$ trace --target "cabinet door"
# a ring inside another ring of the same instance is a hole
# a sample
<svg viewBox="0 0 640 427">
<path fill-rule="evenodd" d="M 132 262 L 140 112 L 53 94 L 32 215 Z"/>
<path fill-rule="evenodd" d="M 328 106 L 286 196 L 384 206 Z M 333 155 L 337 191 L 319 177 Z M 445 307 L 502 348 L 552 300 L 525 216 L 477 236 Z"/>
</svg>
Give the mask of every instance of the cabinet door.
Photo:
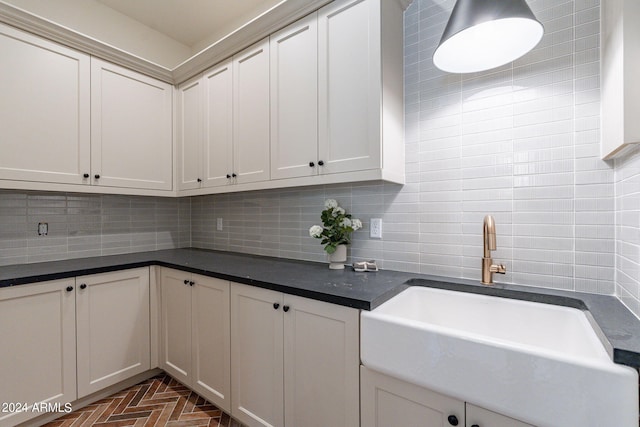
<svg viewBox="0 0 640 427">
<path fill-rule="evenodd" d="M 90 172 L 90 61 L 88 56 L 0 24 L 0 50 L 4 59 L 0 62 L 0 127 L 2 135 L 0 139 L 0 179 L 75 184 L 90 183 L 82 174 Z"/>
<path fill-rule="evenodd" d="M 267 38 L 233 57 L 233 91 L 234 95 L 233 110 L 234 172 L 237 176 L 236 183 L 243 183 L 269 180 L 270 173 L 269 167 L 270 145 L 269 55 L 269 39 Z"/>
<path fill-rule="evenodd" d="M 232 415 L 247 426 L 276 426 L 280 427 L 284 426 L 283 389 L 283 323 L 282 294 L 273 291 L 232 283 L 231 288 L 231 334 L 234 338 L 231 342 Z"/>
<path fill-rule="evenodd" d="M 362 365 L 361 370 L 361 395 L 362 427 L 385 427 L 392 426 L 415 427 L 448 427 L 452 425 L 447 418 L 454 415 L 460 424 L 464 426 L 465 414 L 465 406 L 464 402 L 431 391 L 396 379 L 368 369 Z"/>
<path fill-rule="evenodd" d="M 211 187 L 226 185 L 232 182 L 227 176 L 233 174 L 233 70 L 232 61 L 229 60 L 204 73 L 203 83 L 204 87 L 204 150 L 201 154 L 203 161 L 204 186 Z"/>
<path fill-rule="evenodd" d="M 178 174 L 177 183 L 178 190 L 196 189 L 200 187 L 201 172 L 202 140 L 202 98 L 203 86 L 201 78 L 197 77 L 181 85 L 177 90 L 176 127 L 176 145 Z"/>
<path fill-rule="evenodd" d="M 271 90 L 271 178 L 274 179 L 316 175 L 318 170 L 317 93 L 317 14 L 313 13 L 305 18 L 270 36 Z"/>
<path fill-rule="evenodd" d="M 91 62 L 91 152 L 92 180 L 94 184 L 105 186 L 165 190 L 172 190 L 173 147 L 172 130 L 172 87 L 168 84 L 92 57 Z"/>
<path fill-rule="evenodd" d="M 466 406 L 466 427 L 533 427 L 532 425 L 519 421 L 474 405 L 467 403 Z"/>
<path fill-rule="evenodd" d="M 38 402 L 61 403 L 73 402 L 76 398 L 76 361 L 75 304 L 74 279 L 69 279 L 0 289 L 0 376 L 2 385 L 0 387 L 0 402 L 27 403 L 31 405 Z M 27 412 L 0 413 L 0 425 L 14 425 L 34 416 L 30 407 Z"/>
<path fill-rule="evenodd" d="M 285 421 L 286 426 L 324 427 L 331 426 L 358 427 L 360 419 L 359 406 L 359 310 L 285 294 L 284 335 Z M 403 424 L 391 423 L 386 426 Z"/>
<path fill-rule="evenodd" d="M 185 384 L 190 384 L 192 378 L 191 355 L 192 338 L 191 331 L 191 299 L 190 274 L 172 269 L 162 268 L 160 289 L 161 295 L 161 342 L 160 367 L 175 378 Z"/>
<path fill-rule="evenodd" d="M 141 373 L 150 370 L 149 267 L 80 277 L 76 279 L 77 286 L 76 291 L 77 352 L 78 398 L 83 397 Z"/>
<path fill-rule="evenodd" d="M 191 294 L 192 318 L 192 357 L 193 377 L 192 386 L 194 390 L 220 408 L 228 412 L 231 412 L 230 377 L 230 285 L 228 281 L 197 275 L 193 275 L 192 279 L 194 283 Z"/>
<path fill-rule="evenodd" d="M 381 81 L 380 0 L 338 0 L 321 9 L 318 14 L 319 58 L 319 158 L 324 163 L 319 173 L 345 172 L 381 168 Z"/>
</svg>

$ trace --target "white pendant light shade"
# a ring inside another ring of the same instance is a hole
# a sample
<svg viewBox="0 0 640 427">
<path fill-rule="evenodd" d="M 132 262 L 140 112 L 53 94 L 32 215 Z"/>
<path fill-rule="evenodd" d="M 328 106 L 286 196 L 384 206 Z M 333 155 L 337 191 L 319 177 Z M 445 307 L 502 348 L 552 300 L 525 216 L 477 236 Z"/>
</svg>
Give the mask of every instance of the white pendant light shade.
<svg viewBox="0 0 640 427">
<path fill-rule="evenodd" d="M 544 33 L 543 25 L 536 19 L 525 0 L 457 0 L 440 42 L 433 56 L 434 65 L 444 71 L 454 73 L 468 73 L 488 70 L 511 62 L 527 53 L 539 43 Z"/>
</svg>

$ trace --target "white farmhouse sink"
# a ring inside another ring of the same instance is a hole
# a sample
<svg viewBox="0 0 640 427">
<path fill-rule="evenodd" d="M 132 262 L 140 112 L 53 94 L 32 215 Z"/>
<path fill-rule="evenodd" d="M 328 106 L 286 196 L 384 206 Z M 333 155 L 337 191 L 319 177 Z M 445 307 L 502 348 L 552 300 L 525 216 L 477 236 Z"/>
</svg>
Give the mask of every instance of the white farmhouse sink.
<svg viewBox="0 0 640 427">
<path fill-rule="evenodd" d="M 539 426 L 638 426 L 638 374 L 634 369 L 613 363 L 584 313 L 577 309 L 539 303 L 423 287 L 410 287 L 377 308 L 361 314 L 361 357 L 364 365 L 380 372 Z"/>
</svg>

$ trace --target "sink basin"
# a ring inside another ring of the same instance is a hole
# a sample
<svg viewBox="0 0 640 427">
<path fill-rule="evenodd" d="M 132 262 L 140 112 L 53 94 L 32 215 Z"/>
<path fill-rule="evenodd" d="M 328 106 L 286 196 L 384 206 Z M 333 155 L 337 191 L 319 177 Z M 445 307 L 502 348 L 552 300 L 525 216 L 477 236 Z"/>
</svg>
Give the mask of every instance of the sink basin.
<svg viewBox="0 0 640 427">
<path fill-rule="evenodd" d="M 613 363 L 584 312 L 574 308 L 468 293 L 422 287 L 410 287 L 372 311 L 361 313 L 361 358 L 365 366 L 386 374 L 538 426 L 638 426 L 638 373 L 634 369 Z"/>
</svg>

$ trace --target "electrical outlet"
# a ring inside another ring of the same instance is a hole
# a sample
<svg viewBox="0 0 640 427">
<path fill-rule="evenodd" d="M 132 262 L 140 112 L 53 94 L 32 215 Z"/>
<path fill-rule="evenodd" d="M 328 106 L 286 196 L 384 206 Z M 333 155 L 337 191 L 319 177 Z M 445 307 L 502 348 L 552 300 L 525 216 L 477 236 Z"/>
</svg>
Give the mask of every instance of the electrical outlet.
<svg viewBox="0 0 640 427">
<path fill-rule="evenodd" d="M 382 219 L 380 218 L 371 218 L 370 223 L 370 238 L 381 239 L 382 239 Z"/>
<path fill-rule="evenodd" d="M 48 233 L 48 223 L 44 222 L 42 223 L 38 223 L 38 235 L 41 236 L 46 236 Z"/>
<path fill-rule="evenodd" d="M 217 218 L 217 222 L 216 227 L 217 231 L 222 231 L 223 229 L 223 218 Z"/>
</svg>

